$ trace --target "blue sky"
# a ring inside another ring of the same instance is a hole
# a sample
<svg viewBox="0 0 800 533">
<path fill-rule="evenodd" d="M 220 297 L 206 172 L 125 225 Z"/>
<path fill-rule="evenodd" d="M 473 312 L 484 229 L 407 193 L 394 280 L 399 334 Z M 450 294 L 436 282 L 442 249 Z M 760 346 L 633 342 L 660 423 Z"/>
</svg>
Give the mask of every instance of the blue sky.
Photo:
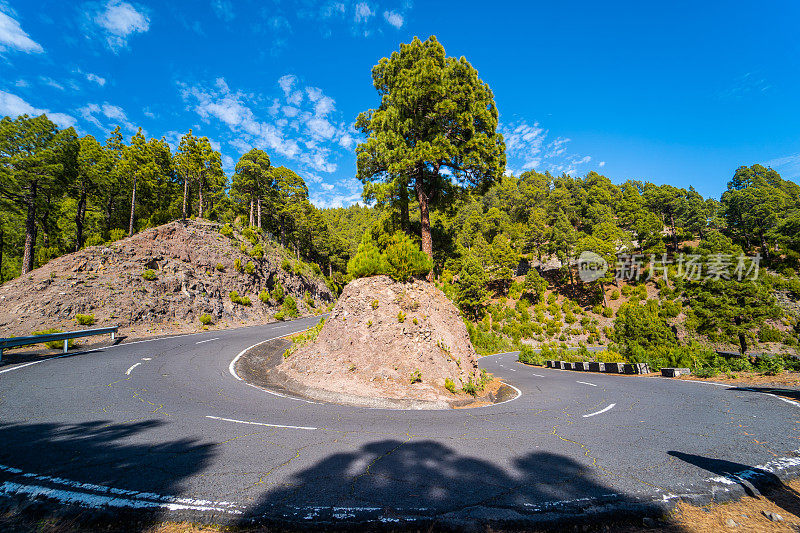
<svg viewBox="0 0 800 533">
<path fill-rule="evenodd" d="M 356 1 L 208 0 L 159 2 L 107 0 L 88 2 L 0 0 L 0 116 L 46 111 L 58 123 L 102 138 L 118 123 L 129 136 L 141 125 L 149 136 L 164 137 L 174 146 L 187 129 L 209 137 L 221 152 L 228 173 L 240 155 L 252 147 L 264 148 L 275 162 L 296 169 L 309 183 L 312 200 L 318 206 L 349 205 L 360 198 L 361 185 L 355 179 L 354 148 L 360 136 L 352 127 L 357 113 L 378 105 L 378 96 L 371 84 L 371 66 L 415 36 L 437 35 L 449 55 L 466 57 L 494 91 L 509 152 L 508 167 L 514 174 L 530 168 L 581 175 L 595 169 L 618 183 L 630 178 L 694 187 L 704 195 L 719 196 L 738 165 L 770 164 L 788 178 L 800 179 L 800 2 L 505 2 L 370 0 Z"/>
</svg>

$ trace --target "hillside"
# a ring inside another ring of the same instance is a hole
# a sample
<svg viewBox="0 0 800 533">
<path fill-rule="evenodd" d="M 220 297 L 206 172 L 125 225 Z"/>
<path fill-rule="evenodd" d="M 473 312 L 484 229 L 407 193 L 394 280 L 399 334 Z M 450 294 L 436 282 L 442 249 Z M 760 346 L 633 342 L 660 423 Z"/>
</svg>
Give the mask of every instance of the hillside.
<svg viewBox="0 0 800 533">
<path fill-rule="evenodd" d="M 176 221 L 143 231 L 133 236 L 106 245 L 90 247 L 58 258 L 23 276 L 0 285 L 0 330 L 2 336 L 23 335 L 49 328 L 76 329 L 76 314 L 94 314 L 96 327 L 118 325 L 122 334 L 138 336 L 176 332 L 196 331 L 201 327 L 200 318 L 203 314 L 211 315 L 214 327 L 250 325 L 271 321 L 282 305 L 274 296 L 263 303 L 258 294 L 280 285 L 285 295 L 294 297 L 300 314 L 308 314 L 324 307 L 334 299 L 322 276 L 314 273 L 308 265 L 295 260 L 282 248 L 255 232 L 224 229 L 228 236 L 221 234 L 221 224 L 196 221 Z M 240 299 L 249 298 L 251 304 L 233 303 L 231 291 L 236 291 Z M 306 295 L 314 304 L 310 307 L 305 303 Z"/>
</svg>

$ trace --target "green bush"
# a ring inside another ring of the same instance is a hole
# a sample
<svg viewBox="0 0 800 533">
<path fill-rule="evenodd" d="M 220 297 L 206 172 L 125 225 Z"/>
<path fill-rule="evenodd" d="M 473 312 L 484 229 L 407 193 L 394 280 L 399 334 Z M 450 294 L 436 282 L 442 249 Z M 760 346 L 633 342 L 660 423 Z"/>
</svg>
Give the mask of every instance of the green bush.
<svg viewBox="0 0 800 533">
<path fill-rule="evenodd" d="M 524 344 L 520 347 L 519 353 L 518 360 L 523 363 L 527 364 L 540 366 L 544 364 L 545 358 L 541 355 L 540 351 L 535 351 L 530 345 Z"/>
<path fill-rule="evenodd" d="M 248 275 L 252 275 L 255 271 L 255 266 L 253 262 L 249 260 L 245 266 L 245 271 Z"/>
<path fill-rule="evenodd" d="M 242 235 L 251 242 L 252 245 L 255 245 L 259 243 L 259 239 L 254 228 L 249 227 L 242 230 Z"/>
<path fill-rule="evenodd" d="M 306 291 L 304 295 L 304 303 L 309 310 L 313 309 L 315 307 L 315 303 L 309 292 L 310 291 Z"/>
<path fill-rule="evenodd" d="M 611 300 L 618 300 L 620 296 L 620 294 L 619 290 L 615 289 L 614 289 L 611 294 L 610 297 Z"/>
<path fill-rule="evenodd" d="M 285 318 L 285 313 L 281 310 L 280 310 L 274 314 L 274 318 L 279 321 L 283 321 Z"/>
<path fill-rule="evenodd" d="M 402 310 L 398 312 L 397 318 L 399 323 L 403 323 L 404 322 L 406 318 L 406 315 Z"/>
<path fill-rule="evenodd" d="M 199 320 L 202 325 L 207 326 L 213 324 L 213 316 L 207 313 L 204 313 L 200 315 Z"/>
<path fill-rule="evenodd" d="M 221 227 L 220 229 L 220 233 L 224 236 L 231 238 L 234 235 L 233 230 L 230 225 L 226 223 L 226 224 Z"/>
<path fill-rule="evenodd" d="M 83 247 L 98 246 L 106 243 L 100 234 L 91 234 L 86 240 Z"/>
<path fill-rule="evenodd" d="M 251 304 L 249 297 L 240 297 L 237 291 L 233 290 L 230 294 L 230 298 L 233 303 L 239 304 L 245 306 L 250 306 Z"/>
<path fill-rule="evenodd" d="M 151 269 L 148 269 L 141 273 L 142 278 L 148 281 L 152 281 L 157 279 L 157 275 L 155 271 Z"/>
<path fill-rule="evenodd" d="M 431 258 L 417 247 L 411 240 L 405 232 L 397 231 L 391 238 L 386 248 L 384 255 L 384 262 L 386 269 L 386 273 L 396 281 L 406 281 L 413 277 L 422 277 L 428 274 L 433 266 Z"/>
<path fill-rule="evenodd" d="M 603 316 L 607 318 L 611 318 L 613 316 L 613 312 L 612 308 L 608 307 L 605 307 L 603 310 Z"/>
<path fill-rule="evenodd" d="M 763 357 L 758 359 L 757 366 L 758 371 L 767 376 L 773 376 L 781 374 L 785 371 L 785 368 L 783 358 L 779 357 Z"/>
<path fill-rule="evenodd" d="M 283 270 L 287 272 L 292 272 L 293 268 L 291 262 L 287 259 L 283 258 L 281 265 L 282 270 Z"/>
<path fill-rule="evenodd" d="M 366 232 L 363 236 L 356 253 L 348 262 L 347 267 L 347 273 L 349 277 L 353 279 L 383 274 L 386 272 L 386 266 L 382 257 L 374 241 L 370 232 Z"/>
<path fill-rule="evenodd" d="M 223 264 L 221 263 L 217 263 L 216 268 L 217 272 L 218 271 L 224 272 L 225 268 Z"/>
<path fill-rule="evenodd" d="M 241 273 L 242 271 L 242 266 L 241 259 L 238 258 L 235 260 L 234 267 L 236 271 Z"/>
<path fill-rule="evenodd" d="M 759 329 L 758 335 L 759 341 L 764 343 L 769 342 L 780 342 L 783 337 L 782 333 L 778 329 L 768 326 L 764 326 Z"/>
<path fill-rule="evenodd" d="M 264 248 L 262 244 L 258 243 L 249 251 L 249 255 L 253 258 L 257 260 L 263 259 L 264 255 Z"/>
<path fill-rule="evenodd" d="M 411 373 L 411 375 L 410 380 L 411 384 L 422 382 L 422 375 L 420 371 L 416 370 Z"/>
<path fill-rule="evenodd" d="M 287 358 L 298 349 L 304 345 L 316 340 L 325 323 L 325 319 L 321 319 L 319 323 L 305 332 L 299 334 L 293 337 L 291 346 L 283 353 L 284 358 Z"/>
<path fill-rule="evenodd" d="M 464 383 L 462 387 L 462 391 L 467 394 L 473 395 L 473 396 L 477 395 L 478 389 L 476 385 L 473 381 L 471 376 L 470 376 L 467 383 Z"/>
<path fill-rule="evenodd" d="M 592 358 L 594 361 L 606 363 L 617 363 L 626 362 L 622 355 L 615 351 L 607 349 L 602 351 L 594 354 Z"/>
<path fill-rule="evenodd" d="M 96 320 L 94 314 L 76 314 L 75 319 L 78 325 L 90 326 L 94 324 Z"/>
<path fill-rule="evenodd" d="M 444 385 L 447 390 L 453 394 L 455 394 L 456 393 L 454 381 L 450 378 L 446 378 L 445 380 L 445 384 Z"/>
<path fill-rule="evenodd" d="M 277 282 L 271 293 L 272 299 L 277 303 L 281 303 L 284 298 L 284 291 L 282 285 Z"/>
<path fill-rule="evenodd" d="M 63 330 L 55 328 L 50 328 L 45 330 L 37 331 L 32 332 L 31 335 L 45 335 L 57 333 L 62 333 Z M 63 347 L 63 341 L 52 341 L 44 343 L 48 348 L 53 349 L 58 349 Z M 75 345 L 74 339 L 68 339 L 68 348 L 73 348 Z"/>
<path fill-rule="evenodd" d="M 282 308 L 284 314 L 292 318 L 298 317 L 300 315 L 295 299 L 291 296 L 286 296 L 283 303 Z"/>
<path fill-rule="evenodd" d="M 113 228 L 109 233 L 109 242 L 114 242 L 122 239 L 128 236 L 128 232 L 122 229 L 118 228 Z"/>
</svg>

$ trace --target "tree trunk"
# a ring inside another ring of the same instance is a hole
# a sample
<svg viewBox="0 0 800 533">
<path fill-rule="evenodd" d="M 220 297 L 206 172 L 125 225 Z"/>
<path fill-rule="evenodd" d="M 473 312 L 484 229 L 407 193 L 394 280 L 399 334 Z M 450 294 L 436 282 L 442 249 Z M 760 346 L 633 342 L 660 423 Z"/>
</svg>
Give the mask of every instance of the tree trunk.
<svg viewBox="0 0 800 533">
<path fill-rule="evenodd" d="M 257 201 L 257 224 L 260 229 L 262 226 L 262 202 L 260 196 Z"/>
<path fill-rule="evenodd" d="M 285 246 L 286 234 L 286 230 L 285 215 L 281 214 L 280 217 L 280 240 L 281 246 Z"/>
<path fill-rule="evenodd" d="M 79 251 L 83 246 L 84 240 L 83 233 L 85 216 L 86 196 L 86 192 L 85 187 L 82 187 L 76 211 L 76 216 L 75 220 L 76 226 L 76 243 L 75 252 Z"/>
<path fill-rule="evenodd" d="M 4 229 L 0 221 L 0 284 L 4 283 L 3 282 L 2 265 L 3 267 L 3 258 L 4 236 Z"/>
<path fill-rule="evenodd" d="M 36 237 L 36 200 L 38 183 L 34 181 L 30 183 L 27 201 L 26 232 L 25 239 L 21 275 L 24 275 L 33 270 L 34 260 L 34 252 Z"/>
<path fill-rule="evenodd" d="M 250 201 L 249 220 L 249 225 L 250 227 L 254 226 L 254 201 L 252 197 L 251 197 Z"/>
<path fill-rule="evenodd" d="M 0 229 L 0 269 L 1 271 L 2 263 L 2 229 Z M 329 262 L 328 266 L 329 274 L 329 278 L 333 277 L 332 276 L 332 262 Z M 0 283 L 2 282 L 2 278 L 0 276 Z"/>
<path fill-rule="evenodd" d="M 769 250 L 766 243 L 763 231 L 759 233 L 759 235 L 762 249 L 764 253 L 764 257 L 768 262 L 770 258 Z"/>
<path fill-rule="evenodd" d="M 199 194 L 199 204 L 198 208 L 199 212 L 199 218 L 203 218 L 204 210 L 203 184 L 203 180 L 202 177 L 198 184 Z"/>
<path fill-rule="evenodd" d="M 431 259 L 433 258 L 432 239 L 429 212 L 429 198 L 424 188 L 424 175 L 422 170 L 420 170 L 415 182 L 415 189 L 420 208 L 421 238 L 422 251 L 426 253 Z M 428 281 L 432 281 L 432 269 L 427 277 Z"/>
<path fill-rule="evenodd" d="M 182 220 L 185 221 L 187 217 L 188 190 L 188 180 L 186 176 L 184 176 L 184 190 L 183 195 L 182 216 Z"/>
<path fill-rule="evenodd" d="M 401 229 L 405 233 L 410 235 L 409 199 L 407 187 L 402 183 L 399 192 L 400 214 Z"/>
<path fill-rule="evenodd" d="M 131 200 L 131 208 L 129 222 L 129 236 L 132 236 L 134 232 L 134 223 L 136 200 L 137 179 L 138 178 L 134 177 L 133 184 Z"/>
</svg>

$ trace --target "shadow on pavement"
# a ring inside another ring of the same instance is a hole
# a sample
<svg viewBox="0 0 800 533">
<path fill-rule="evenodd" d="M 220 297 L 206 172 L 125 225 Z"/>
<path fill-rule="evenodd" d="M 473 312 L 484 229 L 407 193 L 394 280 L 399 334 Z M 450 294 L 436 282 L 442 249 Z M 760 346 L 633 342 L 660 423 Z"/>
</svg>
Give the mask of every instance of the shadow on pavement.
<svg viewBox="0 0 800 533">
<path fill-rule="evenodd" d="M 776 395 L 796 401 L 800 401 L 800 390 L 796 389 L 790 389 L 767 387 L 741 386 L 743 387 L 734 387 L 727 390 L 736 391 L 745 391 L 763 393 Z"/>
<path fill-rule="evenodd" d="M 160 442 L 151 435 L 142 435 L 160 427 L 164 423 L 157 420 L 120 423 L 97 420 L 78 424 L 33 423 L 29 424 L 0 424 L 0 502 L 0 508 L 7 513 L 22 509 L 37 516 L 60 516 L 68 510 L 80 519 L 89 521 L 124 516 L 137 524 L 134 530 L 143 530 L 162 519 L 164 504 L 170 502 L 158 495 L 180 495 L 186 479 L 201 471 L 214 456 L 214 445 L 203 444 L 191 438 Z M 112 498 L 137 500 L 139 509 L 135 512 L 122 508 L 99 509 L 85 504 L 102 504 Z"/>
<path fill-rule="evenodd" d="M 354 451 L 334 453 L 289 478 L 279 487 L 266 493 L 258 503 L 250 507 L 239 526 L 251 527 L 255 524 L 277 526 L 301 523 L 314 527 L 356 525 L 378 528 L 391 525 L 390 529 L 460 527 L 466 524 L 498 525 L 514 529 L 558 521 L 560 527 L 572 522 L 588 524 L 613 507 L 613 512 L 627 511 L 627 517 L 641 524 L 642 517 L 661 515 L 664 510 L 645 500 L 637 501 L 624 494 L 615 493 L 597 476 L 600 472 L 568 457 L 546 452 L 532 452 L 514 459 L 505 467 L 461 454 L 438 442 L 430 441 L 403 442 L 396 440 L 383 440 L 367 443 Z"/>
<path fill-rule="evenodd" d="M 735 483 L 739 484 L 749 496 L 760 498 L 766 498 L 789 513 L 800 515 L 800 494 L 784 484 L 778 476 L 771 472 L 744 464 L 675 451 L 669 451 L 668 454 L 681 460 L 698 467 L 718 476 L 726 478 Z"/>
</svg>

